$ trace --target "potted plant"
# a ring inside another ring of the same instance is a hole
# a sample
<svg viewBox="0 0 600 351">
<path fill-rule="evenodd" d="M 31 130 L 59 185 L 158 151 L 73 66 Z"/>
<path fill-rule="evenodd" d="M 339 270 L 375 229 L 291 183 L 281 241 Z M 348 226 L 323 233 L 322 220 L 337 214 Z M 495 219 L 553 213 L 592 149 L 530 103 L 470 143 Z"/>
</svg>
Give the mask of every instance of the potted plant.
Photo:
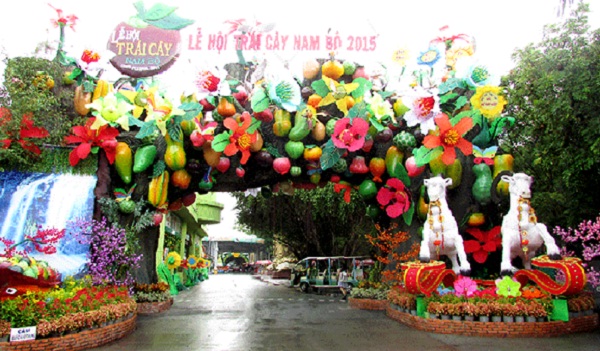
<svg viewBox="0 0 600 351">
<path fill-rule="evenodd" d="M 484 322 L 489 322 L 490 320 L 491 309 L 488 302 L 484 301 L 480 301 L 474 304 L 474 315 L 478 315 L 479 321 Z"/>
<path fill-rule="evenodd" d="M 479 311 L 474 303 L 467 301 L 462 304 L 462 308 L 464 316 L 465 321 L 474 321 L 476 313 L 479 313 Z"/>
<path fill-rule="evenodd" d="M 491 320 L 493 322 L 501 322 L 502 320 L 503 309 L 501 304 L 499 302 L 495 301 L 491 301 L 487 304 L 490 310 Z"/>
</svg>

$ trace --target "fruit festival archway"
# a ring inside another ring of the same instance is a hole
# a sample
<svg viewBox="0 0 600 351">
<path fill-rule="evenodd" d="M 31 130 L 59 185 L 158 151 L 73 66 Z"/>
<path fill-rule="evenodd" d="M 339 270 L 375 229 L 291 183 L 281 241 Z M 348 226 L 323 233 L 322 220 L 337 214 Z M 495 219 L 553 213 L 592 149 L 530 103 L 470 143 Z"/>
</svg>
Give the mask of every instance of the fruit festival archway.
<svg viewBox="0 0 600 351">
<path fill-rule="evenodd" d="M 181 39 L 177 31 L 194 22 L 178 15 L 173 7 L 161 4 L 146 8 L 138 2 L 137 13 L 126 23 L 119 24 L 110 36 L 108 47 L 112 54 L 111 63 L 129 77 L 107 82 L 93 67 L 101 58 L 98 53 L 86 49 L 79 57 L 71 57 L 59 49 L 56 59 L 70 72 L 67 78 L 74 82 L 73 110 L 87 121 L 72 129 L 72 134 L 65 136 L 65 143 L 74 147 L 68 160 L 73 167 L 93 153 L 98 153 L 98 184 L 95 196 L 117 202 L 124 222 L 130 221 L 135 202 L 146 202 L 158 213 L 174 211 L 193 202 L 197 193 L 243 190 L 265 186 L 275 191 L 291 191 L 295 188 L 311 189 L 333 181 L 335 190 L 349 202 L 351 192 L 357 191 L 368 205 L 367 215 L 381 223 L 398 222 L 416 238 L 429 210 L 422 180 L 439 174 L 452 180 L 447 193 L 448 203 L 464 237 L 466 250 L 475 266 L 499 271 L 495 265 L 500 248 L 498 228 L 508 201 L 507 185 L 499 179 L 501 175 L 512 171 L 512 157 L 499 147 L 499 135 L 514 123 L 514 119 L 502 113 L 507 102 L 491 71 L 477 60 L 473 36 L 444 29 L 415 54 L 402 48 L 392 52 L 395 69 L 368 71 L 361 63 L 336 57 L 335 39 L 328 43 L 332 49 L 329 57 L 307 59 L 297 75 L 275 59 L 245 60 L 244 50 L 260 44 L 258 33 L 269 29 L 243 20 L 231 22 L 239 60 L 219 68 L 194 72 L 197 93 L 181 95 L 178 101 L 163 93 L 150 77 L 169 68 L 177 58 Z M 439 263 L 415 263 L 406 267 L 410 293 L 431 293 L 451 274 Z M 142 240 L 142 252 L 149 253 L 156 249 L 156 227 Z M 352 43 L 368 50 L 377 40 L 356 35 Z M 520 280 L 547 281 L 539 275 L 523 273 Z M 578 290 L 545 283 L 553 292 Z M 301 47 L 317 44 L 307 37 L 296 42 Z M 149 273 L 156 266 L 150 258 L 144 267 Z M 567 271 L 578 268 L 576 261 L 569 261 Z M 575 284 L 580 291 L 583 286 L 580 278 Z M 60 26 L 62 35 L 68 19 Z M 187 45 L 196 45 L 191 37 Z"/>
</svg>

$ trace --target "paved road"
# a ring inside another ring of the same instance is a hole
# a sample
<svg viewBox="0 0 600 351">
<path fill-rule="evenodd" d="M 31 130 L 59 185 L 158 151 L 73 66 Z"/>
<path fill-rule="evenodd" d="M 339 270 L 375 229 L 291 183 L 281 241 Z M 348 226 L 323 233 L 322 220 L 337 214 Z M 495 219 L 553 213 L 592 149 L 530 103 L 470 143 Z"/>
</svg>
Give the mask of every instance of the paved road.
<svg viewBox="0 0 600 351">
<path fill-rule="evenodd" d="M 340 301 L 339 296 L 304 294 L 288 287 L 258 280 L 244 274 L 219 274 L 191 289 L 181 292 L 170 310 L 159 315 L 138 317 L 137 330 L 129 336 L 113 343 L 93 350 L 98 351 L 132 350 L 141 351 L 180 351 L 199 350 L 208 351 L 311 350 L 345 351 L 364 350 L 368 351 L 389 350 L 505 350 L 509 351 L 526 350 L 600 350 L 600 331 L 553 338 L 486 338 L 433 334 L 414 330 L 386 317 L 383 311 L 367 311 L 351 309 L 345 301 Z"/>
</svg>

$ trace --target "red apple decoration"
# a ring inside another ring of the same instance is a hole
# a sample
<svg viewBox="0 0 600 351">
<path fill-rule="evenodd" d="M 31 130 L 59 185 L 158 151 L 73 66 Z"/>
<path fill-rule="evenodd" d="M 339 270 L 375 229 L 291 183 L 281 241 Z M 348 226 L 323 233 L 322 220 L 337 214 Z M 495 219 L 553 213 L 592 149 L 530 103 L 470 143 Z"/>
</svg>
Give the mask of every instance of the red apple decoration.
<svg viewBox="0 0 600 351">
<path fill-rule="evenodd" d="M 241 178 L 243 178 L 245 174 L 245 172 L 244 168 L 240 167 L 237 167 L 236 170 L 236 175 Z"/>
<path fill-rule="evenodd" d="M 220 157 L 219 161 L 216 167 L 219 172 L 224 173 L 229 169 L 230 165 L 230 159 L 227 157 Z"/>
<path fill-rule="evenodd" d="M 155 212 L 157 213 L 154 213 L 153 218 L 154 224 L 155 226 L 159 226 L 161 223 L 163 219 L 163 214 L 159 212 Z"/>
<path fill-rule="evenodd" d="M 242 90 L 232 94 L 232 96 L 243 106 L 247 103 L 248 99 L 248 96 L 246 92 Z"/>
<path fill-rule="evenodd" d="M 198 130 L 194 130 L 190 135 L 190 139 L 194 147 L 202 147 L 202 146 L 206 141 L 206 140 Z"/>
<path fill-rule="evenodd" d="M 203 111 L 212 111 L 217 107 L 213 105 L 205 98 L 203 100 L 202 98 L 199 102 L 203 107 Z"/>
<path fill-rule="evenodd" d="M 367 80 L 370 78 L 368 74 L 366 72 L 365 68 L 361 66 L 361 67 L 356 68 L 356 69 L 352 77 L 354 79 L 361 77 L 367 79 Z"/>
<path fill-rule="evenodd" d="M 253 116 L 257 119 L 263 122 L 268 123 L 272 121 L 274 117 L 272 111 L 269 109 L 265 109 L 264 111 L 258 112 L 253 113 Z"/>
<path fill-rule="evenodd" d="M 411 156 L 406 159 L 405 163 L 405 167 L 407 171 L 409 177 L 415 177 L 421 174 L 426 168 L 426 166 L 424 165 L 420 167 L 417 166 L 415 160 L 415 156 Z"/>
<path fill-rule="evenodd" d="M 273 169 L 278 173 L 282 175 L 288 173 L 291 167 L 291 163 L 289 158 L 287 157 L 278 157 L 280 158 L 276 158 L 273 162 Z"/>
</svg>

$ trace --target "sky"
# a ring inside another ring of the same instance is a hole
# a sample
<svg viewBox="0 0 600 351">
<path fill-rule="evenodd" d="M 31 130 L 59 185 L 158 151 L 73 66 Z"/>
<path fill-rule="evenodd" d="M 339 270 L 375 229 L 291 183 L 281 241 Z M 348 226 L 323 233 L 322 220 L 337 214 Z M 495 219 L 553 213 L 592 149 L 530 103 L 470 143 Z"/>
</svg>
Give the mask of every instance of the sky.
<svg viewBox="0 0 600 351">
<path fill-rule="evenodd" d="M 207 1 L 163 0 L 163 4 L 177 7 L 175 13 L 181 17 L 194 20 L 193 24 L 181 30 L 182 44 L 180 55 L 171 68 L 161 76 L 161 84 L 177 97 L 193 83 L 193 73 L 237 60 L 232 42 L 226 49 L 217 50 L 216 39 L 219 34 L 227 34 L 229 26 L 225 21 L 244 19 L 251 24 L 273 25 L 271 31 L 263 34 L 278 38 L 278 45 L 271 39 L 270 51 L 266 49 L 266 39 L 261 43 L 261 50 L 247 50 L 246 59 L 266 57 L 279 60 L 297 69 L 306 58 L 326 58 L 331 50 L 326 41 L 339 38 L 336 56 L 375 67 L 390 62 L 393 51 L 402 48 L 416 55 L 426 49 L 429 41 L 440 35 L 440 28 L 447 26 L 451 34 L 465 33 L 474 37 L 476 44 L 476 57 L 498 76 L 507 73 L 514 64 L 511 57 L 514 50 L 541 41 L 544 25 L 559 21 L 556 12 L 559 0 L 511 0 L 493 1 L 471 0 L 451 0 L 345 1 L 306 0 L 302 1 L 229 0 Z M 51 19 L 56 19 L 56 12 L 49 4 L 64 11 L 64 15 L 75 14 L 78 18 L 75 30 L 67 29 L 65 33 L 65 48 L 74 53 L 89 49 L 101 52 L 105 50 L 110 37 L 119 24 L 128 20 L 136 11 L 131 0 L 105 0 L 97 2 L 74 0 L 21 0 L 2 4 L 4 17 L 0 24 L 0 53 L 1 57 L 31 56 L 38 45 L 46 42 L 55 47 L 60 32 L 51 23 Z M 209 234 L 243 235 L 232 229 L 235 223 L 234 201 L 231 196 L 219 193 L 216 199 L 225 205 L 221 224 L 208 227 Z M 590 0 L 590 24 L 593 30 L 600 27 L 600 0 Z M 319 37 L 320 45 L 302 49 L 301 40 L 294 49 L 294 38 L 312 37 Z M 118 78 L 120 74 L 110 66 L 104 79 Z M 144 6 L 148 9 L 158 1 L 145 1 Z M 200 42 L 196 45 L 198 33 L 202 34 Z M 52 58 L 55 53 L 50 50 L 47 57 Z"/>
</svg>

